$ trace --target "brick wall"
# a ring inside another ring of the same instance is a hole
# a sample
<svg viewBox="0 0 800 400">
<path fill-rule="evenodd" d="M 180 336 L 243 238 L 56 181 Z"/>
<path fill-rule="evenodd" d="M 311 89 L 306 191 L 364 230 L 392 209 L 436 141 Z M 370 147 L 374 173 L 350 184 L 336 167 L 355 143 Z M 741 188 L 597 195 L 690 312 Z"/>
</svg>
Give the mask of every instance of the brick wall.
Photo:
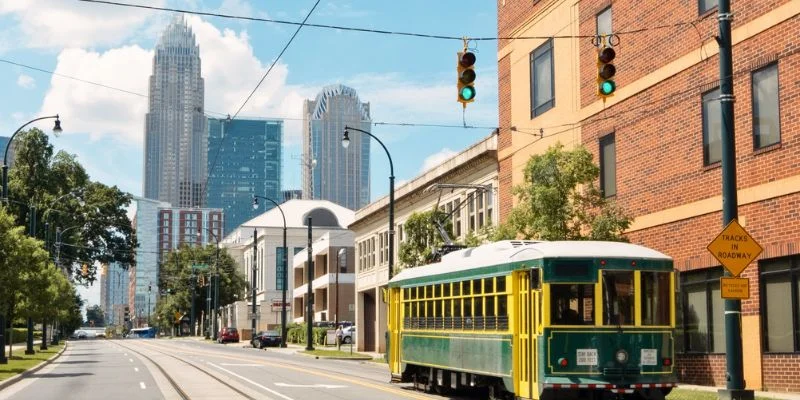
<svg viewBox="0 0 800 400">
<path fill-rule="evenodd" d="M 498 37 L 509 37 L 513 31 L 530 18 L 536 12 L 554 2 L 554 0 L 498 0 Z M 501 48 L 507 44 L 509 40 L 500 40 L 498 43 L 498 48 Z"/>
<path fill-rule="evenodd" d="M 726 386 L 725 378 L 726 362 L 725 356 L 720 354 L 713 355 L 678 355 L 676 358 L 675 367 L 679 382 L 687 384 L 718 386 Z"/>
<path fill-rule="evenodd" d="M 762 369 L 765 371 L 763 380 L 764 390 L 780 392 L 786 391 L 789 392 L 800 392 L 800 357 L 790 354 L 771 354 L 762 356 Z"/>
</svg>

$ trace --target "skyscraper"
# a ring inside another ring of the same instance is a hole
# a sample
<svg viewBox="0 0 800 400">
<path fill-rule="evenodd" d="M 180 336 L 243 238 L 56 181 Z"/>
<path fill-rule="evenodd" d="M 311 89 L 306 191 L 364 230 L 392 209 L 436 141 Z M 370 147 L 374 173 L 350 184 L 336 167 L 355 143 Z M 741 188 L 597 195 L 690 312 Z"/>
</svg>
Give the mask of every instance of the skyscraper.
<svg viewBox="0 0 800 400">
<path fill-rule="evenodd" d="M 353 132 L 350 136 L 351 143 L 348 149 L 343 148 L 341 141 L 345 126 L 350 126 L 370 132 L 371 122 L 369 103 L 362 103 L 354 89 L 338 84 L 324 87 L 314 100 L 305 100 L 304 105 L 303 138 L 304 154 L 303 159 L 303 196 L 307 199 L 319 199 L 328 200 L 353 210 L 359 209 L 369 203 L 370 197 L 370 137 L 358 132 Z"/>
<path fill-rule="evenodd" d="M 207 175 L 207 142 L 206 119 L 203 113 L 204 101 L 204 82 L 201 76 L 201 65 L 198 46 L 195 41 L 195 36 L 182 17 L 178 16 L 170 24 L 163 33 L 157 44 L 153 61 L 153 71 L 149 83 L 149 108 L 146 114 L 144 164 L 144 197 L 169 203 L 177 207 L 203 207 L 206 200 L 203 188 Z"/>
<path fill-rule="evenodd" d="M 236 119 L 229 121 L 222 119 L 208 119 L 208 128 L 208 207 L 223 209 L 225 217 L 224 232 L 231 232 L 242 223 L 252 218 L 254 214 L 252 203 L 253 195 L 265 196 L 280 204 L 283 200 L 281 188 L 283 121 L 279 120 L 249 119 Z M 259 212 L 267 210 L 274 206 L 270 203 L 265 201 Z"/>
</svg>

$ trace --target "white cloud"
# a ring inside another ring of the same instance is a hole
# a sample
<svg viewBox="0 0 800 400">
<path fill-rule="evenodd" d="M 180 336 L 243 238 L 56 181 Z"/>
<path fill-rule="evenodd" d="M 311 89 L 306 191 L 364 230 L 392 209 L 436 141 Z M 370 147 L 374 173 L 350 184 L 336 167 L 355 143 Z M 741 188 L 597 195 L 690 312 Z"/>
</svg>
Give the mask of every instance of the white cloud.
<svg viewBox="0 0 800 400">
<path fill-rule="evenodd" d="M 71 131 L 89 133 L 93 141 L 105 136 L 112 136 L 127 144 L 142 145 L 144 118 L 147 106 L 147 98 L 101 87 L 53 75 L 50 88 L 45 96 L 41 110 L 42 114 L 60 114 L 66 135 Z M 146 94 L 148 90 L 147 85 L 152 63 L 152 52 L 136 46 L 126 46 L 109 50 L 102 53 L 73 48 L 64 50 L 59 54 L 55 73 L 86 79 L 142 94 Z"/>
<path fill-rule="evenodd" d="M 0 2 L 0 15 L 10 15 L 18 22 L 15 26 L 0 32 L 0 37 L 14 37 L 25 38 L 18 43 L 5 42 L 3 47 L 11 48 L 16 46 L 42 48 L 87 47 L 106 45 L 116 45 L 138 33 L 138 30 L 157 12 L 148 10 L 64 0 L 11 0 Z M 164 6 L 167 0 L 141 0 L 140 4 L 154 6 Z"/>
<path fill-rule="evenodd" d="M 21 87 L 26 89 L 30 89 L 35 87 L 35 81 L 31 76 L 24 74 L 20 74 L 18 77 L 17 81 L 17 85 Z"/>
<path fill-rule="evenodd" d="M 448 148 L 443 148 L 442 150 L 427 157 L 423 162 L 422 168 L 420 169 L 420 173 L 424 172 L 435 167 L 439 165 L 450 158 L 454 156 L 459 153 Z"/>
<path fill-rule="evenodd" d="M 253 10 L 251 5 L 247 1 L 243 0 L 223 0 L 222 2 L 216 11 L 217 13 L 249 17 L 253 17 Z"/>
</svg>

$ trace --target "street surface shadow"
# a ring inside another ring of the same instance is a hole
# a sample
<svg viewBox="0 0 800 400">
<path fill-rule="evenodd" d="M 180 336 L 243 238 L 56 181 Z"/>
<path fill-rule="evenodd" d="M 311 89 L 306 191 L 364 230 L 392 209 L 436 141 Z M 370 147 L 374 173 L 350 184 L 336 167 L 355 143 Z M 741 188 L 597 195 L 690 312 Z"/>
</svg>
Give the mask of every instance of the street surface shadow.
<svg viewBox="0 0 800 400">
<path fill-rule="evenodd" d="M 55 362 L 52 364 L 82 364 L 97 363 L 100 361 L 90 360 L 78 360 L 74 361 L 69 361 Z"/>
<path fill-rule="evenodd" d="M 54 373 L 38 374 L 34 374 L 30 377 L 41 378 L 57 378 L 70 377 L 89 376 L 95 374 L 83 372 L 79 372 L 77 373 Z"/>
</svg>

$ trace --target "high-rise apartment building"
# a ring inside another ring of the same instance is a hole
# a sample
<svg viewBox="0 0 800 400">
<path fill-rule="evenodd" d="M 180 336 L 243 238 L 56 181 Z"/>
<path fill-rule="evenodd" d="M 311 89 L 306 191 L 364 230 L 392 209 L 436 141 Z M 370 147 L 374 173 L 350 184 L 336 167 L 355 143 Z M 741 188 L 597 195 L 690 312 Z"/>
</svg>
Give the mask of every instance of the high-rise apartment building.
<svg viewBox="0 0 800 400">
<path fill-rule="evenodd" d="M 124 316 L 120 312 L 128 302 L 128 295 L 129 275 L 127 270 L 123 268 L 122 264 L 113 262 L 103 267 L 100 278 L 101 282 L 101 307 L 104 311 L 106 324 L 113 325 L 121 325 L 124 320 Z"/>
<path fill-rule="evenodd" d="M 144 175 L 144 197 L 167 202 L 178 207 L 201 207 L 205 205 L 204 185 L 207 178 L 207 142 L 206 119 L 203 113 L 204 101 L 204 81 L 201 75 L 201 65 L 198 46 L 192 31 L 181 17 L 176 17 L 166 29 L 157 44 L 153 61 L 153 72 L 149 81 L 149 106 L 145 126 Z"/>
<path fill-rule="evenodd" d="M 350 144 L 347 149 L 343 148 L 341 140 L 346 125 L 370 132 L 371 120 L 369 103 L 362 103 L 354 89 L 340 84 L 324 87 L 314 100 L 304 101 L 303 142 L 303 198 L 328 200 L 353 210 L 358 209 L 370 202 L 370 136 L 354 131 L 350 135 Z"/>
<path fill-rule="evenodd" d="M 279 120 L 245 119 L 236 119 L 229 121 L 222 119 L 208 119 L 208 191 L 207 203 L 209 207 L 223 209 L 225 217 L 225 232 L 232 232 L 237 226 L 253 217 L 252 199 L 254 194 L 275 200 L 278 204 L 282 202 L 281 184 L 283 121 Z M 267 210 L 274 206 L 266 201 L 260 211 Z"/>
<path fill-rule="evenodd" d="M 167 203 L 143 198 L 135 197 L 137 207 L 134 225 L 139 246 L 136 250 L 135 276 L 132 278 L 135 286 L 134 291 L 133 311 L 138 321 L 147 316 L 149 306 L 150 314 L 154 310 L 159 291 L 158 283 L 160 264 L 168 252 L 182 245 L 203 246 L 223 239 L 223 214 L 221 209 L 197 208 L 176 208 Z"/>
</svg>

